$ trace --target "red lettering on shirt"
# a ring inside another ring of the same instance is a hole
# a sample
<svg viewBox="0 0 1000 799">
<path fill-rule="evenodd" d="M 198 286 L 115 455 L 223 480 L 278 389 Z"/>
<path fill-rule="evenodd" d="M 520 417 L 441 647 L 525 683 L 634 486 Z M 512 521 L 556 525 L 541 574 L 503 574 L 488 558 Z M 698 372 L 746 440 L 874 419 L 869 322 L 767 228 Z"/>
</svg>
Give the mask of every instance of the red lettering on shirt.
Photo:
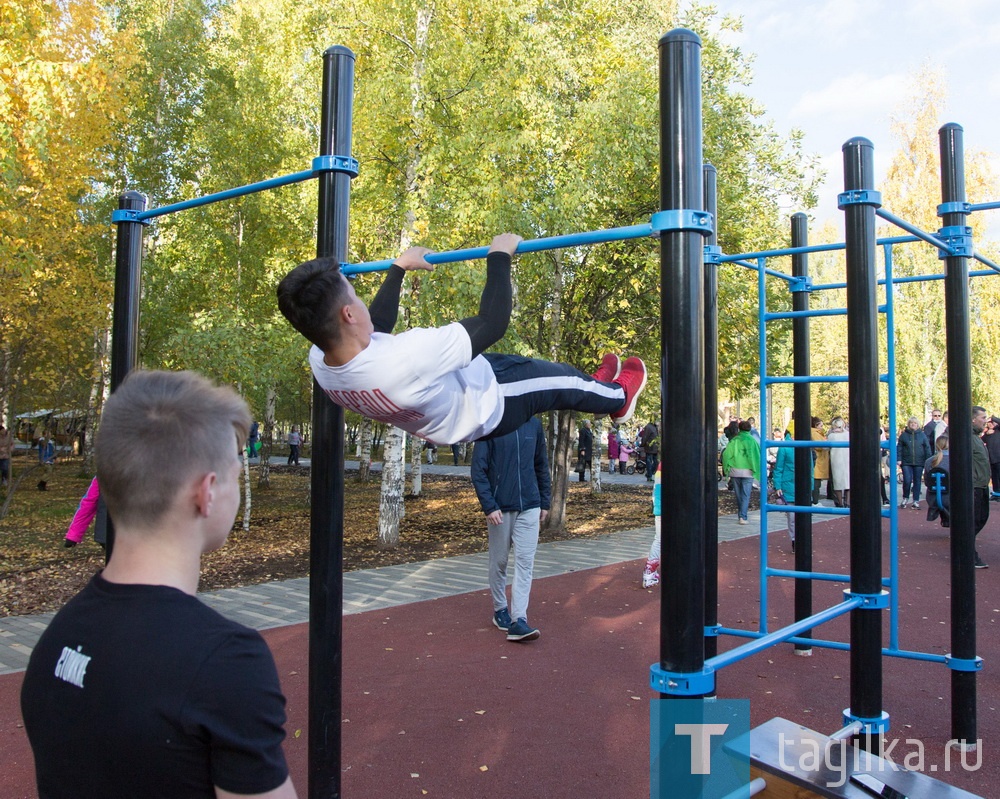
<svg viewBox="0 0 1000 799">
<path fill-rule="evenodd" d="M 379 389 L 374 389 L 370 391 L 347 391 L 326 389 L 325 392 L 336 404 L 370 418 L 398 426 L 408 423 L 418 422 L 424 419 L 424 415 L 416 411 L 401 408 L 394 403 Z"/>
</svg>

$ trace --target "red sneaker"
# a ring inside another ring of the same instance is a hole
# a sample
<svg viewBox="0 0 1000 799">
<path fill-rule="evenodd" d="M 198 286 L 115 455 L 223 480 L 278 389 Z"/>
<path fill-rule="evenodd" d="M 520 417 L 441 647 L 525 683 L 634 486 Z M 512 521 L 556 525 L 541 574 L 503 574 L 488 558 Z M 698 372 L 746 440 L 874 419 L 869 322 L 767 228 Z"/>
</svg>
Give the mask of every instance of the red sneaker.
<svg viewBox="0 0 1000 799">
<path fill-rule="evenodd" d="M 611 414 L 611 418 L 619 422 L 627 421 L 633 415 L 638 397 L 645 386 L 647 378 L 647 371 L 642 359 L 633 356 L 626 359 L 618 376 L 614 381 L 625 390 L 625 402 L 621 410 Z"/>
<path fill-rule="evenodd" d="M 600 365 L 592 376 L 597 381 L 609 383 L 615 381 L 621 371 L 622 365 L 621 360 L 618 355 L 611 353 L 604 355 Z"/>
</svg>

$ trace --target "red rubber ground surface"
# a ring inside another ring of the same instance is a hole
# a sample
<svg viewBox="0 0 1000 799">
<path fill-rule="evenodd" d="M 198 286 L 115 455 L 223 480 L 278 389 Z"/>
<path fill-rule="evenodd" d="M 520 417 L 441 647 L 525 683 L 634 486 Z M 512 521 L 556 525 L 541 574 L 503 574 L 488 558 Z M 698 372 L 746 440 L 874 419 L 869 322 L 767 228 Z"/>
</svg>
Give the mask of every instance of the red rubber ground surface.
<svg viewBox="0 0 1000 799">
<path fill-rule="evenodd" d="M 658 658 L 659 591 L 639 588 L 640 561 L 535 581 L 529 618 L 543 632 L 539 641 L 511 644 L 490 623 L 491 605 L 486 591 L 345 617 L 343 756 L 343 797 L 441 797 L 446 799 L 597 796 L 648 797 L 648 666 Z M 1000 596 L 1000 510 L 980 538 L 980 552 L 995 568 L 977 571 L 979 653 L 987 663 L 978 678 L 981 767 L 975 772 L 962 771 L 957 754 L 944 772 L 944 743 L 950 736 L 950 674 L 945 666 L 895 658 L 884 659 L 884 704 L 891 718 L 890 738 L 920 740 L 924 748 L 924 769 L 945 781 L 985 797 L 1000 797 L 1000 718 L 998 685 Z M 841 710 L 849 705 L 849 654 L 816 647 L 811 658 L 796 657 L 788 643 L 724 669 L 718 683 L 720 697 L 750 698 L 753 725 L 778 715 L 825 733 L 839 728 Z M 944 529 L 924 521 L 922 511 L 901 511 L 900 648 L 943 654 L 950 651 L 948 543 Z M 307 629 L 299 625 L 267 631 L 289 703 L 287 753 L 300 797 L 307 796 Z M 756 629 L 758 538 L 723 544 L 720 559 L 720 618 L 725 626 Z M 17 698 L 22 675 L 0 676 L 0 797 L 35 797 L 31 757 L 20 722 Z M 846 572 L 848 521 L 838 520 L 815 526 L 815 570 Z M 772 630 L 791 619 L 793 582 L 772 580 L 768 599 Z M 839 601 L 842 584 L 817 584 L 814 610 Z M 771 564 L 792 567 L 784 532 L 770 541 Z M 846 640 L 848 623 L 845 617 L 816 630 L 817 637 Z M 900 742 L 891 753 L 897 763 L 918 747 Z M 741 642 L 725 636 L 722 650 Z"/>
</svg>

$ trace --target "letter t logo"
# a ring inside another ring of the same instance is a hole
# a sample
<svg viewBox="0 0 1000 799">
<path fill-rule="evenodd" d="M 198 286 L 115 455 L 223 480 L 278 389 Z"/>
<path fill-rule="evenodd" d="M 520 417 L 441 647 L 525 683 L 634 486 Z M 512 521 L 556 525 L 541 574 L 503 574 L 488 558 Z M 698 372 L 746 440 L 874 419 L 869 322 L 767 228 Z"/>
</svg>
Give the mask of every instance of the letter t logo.
<svg viewBox="0 0 1000 799">
<path fill-rule="evenodd" d="M 729 724 L 674 724 L 674 732 L 678 735 L 688 735 L 691 739 L 691 773 L 697 775 L 707 775 L 711 773 L 710 765 L 711 753 L 710 740 L 712 736 L 723 735 L 728 728 Z"/>
</svg>

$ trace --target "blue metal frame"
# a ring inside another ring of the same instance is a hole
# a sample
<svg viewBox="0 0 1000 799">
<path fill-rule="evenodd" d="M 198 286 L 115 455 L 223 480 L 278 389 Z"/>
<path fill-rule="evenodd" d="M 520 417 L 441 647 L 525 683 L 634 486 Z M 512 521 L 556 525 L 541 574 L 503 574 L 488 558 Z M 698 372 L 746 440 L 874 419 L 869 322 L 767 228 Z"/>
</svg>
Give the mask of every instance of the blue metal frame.
<svg viewBox="0 0 1000 799">
<path fill-rule="evenodd" d="M 889 645 L 882 650 L 885 655 L 945 664 L 955 670 L 978 670 L 982 663 L 899 649 L 899 550 L 897 465 L 896 461 L 897 397 L 895 382 L 891 378 L 896 372 L 894 295 L 891 287 L 896 284 L 945 279 L 943 274 L 900 277 L 893 276 L 893 249 L 895 245 L 923 241 L 939 249 L 944 255 L 963 255 L 976 258 L 992 268 L 969 273 L 976 276 L 992 275 L 998 267 L 973 252 L 970 227 L 944 227 L 937 236 L 926 233 L 878 206 L 876 214 L 913 235 L 880 238 L 876 243 L 882 246 L 885 275 L 877 284 L 885 289 L 885 302 L 877 310 L 886 315 L 887 337 L 887 372 L 879 377 L 888 387 L 888 439 L 881 444 L 888 452 L 889 474 L 889 509 L 883 509 L 882 516 L 888 519 L 890 548 L 889 576 L 881 579 L 887 590 L 876 596 L 859 597 L 867 608 L 889 610 L 890 630 Z M 844 315 L 844 309 L 767 312 L 765 277 L 770 276 L 786 281 L 790 291 L 814 291 L 844 289 L 845 283 L 816 285 L 768 268 L 767 259 L 801 253 L 828 252 L 846 249 L 842 243 L 716 256 L 717 261 L 756 270 L 758 277 L 758 355 L 760 367 L 760 423 L 762 432 L 769 431 L 771 423 L 767 416 L 767 387 L 778 384 L 848 382 L 848 376 L 770 376 L 767 372 L 767 322 L 805 317 L 823 317 Z M 720 626 L 714 634 L 767 638 L 771 640 L 782 632 L 768 633 L 767 577 L 802 578 L 834 582 L 849 582 L 849 575 L 779 569 L 768 567 L 768 514 L 772 512 L 849 516 L 850 509 L 769 504 L 764 490 L 761 501 L 759 592 L 760 601 L 759 632 L 740 631 Z M 848 442 L 812 442 L 763 438 L 761 445 L 761 471 L 766 474 L 766 449 L 773 447 L 808 448 L 847 448 Z M 846 192 L 839 198 L 841 207 L 853 204 L 881 205 L 879 192 Z M 1000 208 L 1000 202 L 975 205 L 963 203 L 960 208 L 941 206 L 946 212 L 967 213 Z M 849 649 L 848 643 L 795 638 L 794 634 L 780 639 L 826 647 Z M 815 615 L 801 624 L 817 624 Z M 712 659 L 711 664 L 717 668 L 725 664 Z M 869 727 L 876 720 L 859 719 Z"/>
<path fill-rule="evenodd" d="M 284 186 L 307 181 L 326 172 L 343 172 L 355 178 L 358 173 L 358 161 L 350 156 L 319 156 L 313 160 L 311 169 L 242 186 L 140 212 L 125 210 L 117 210 L 112 213 L 112 223 L 129 222 L 140 222 L 148 224 L 148 220 L 177 212 Z"/>
</svg>

